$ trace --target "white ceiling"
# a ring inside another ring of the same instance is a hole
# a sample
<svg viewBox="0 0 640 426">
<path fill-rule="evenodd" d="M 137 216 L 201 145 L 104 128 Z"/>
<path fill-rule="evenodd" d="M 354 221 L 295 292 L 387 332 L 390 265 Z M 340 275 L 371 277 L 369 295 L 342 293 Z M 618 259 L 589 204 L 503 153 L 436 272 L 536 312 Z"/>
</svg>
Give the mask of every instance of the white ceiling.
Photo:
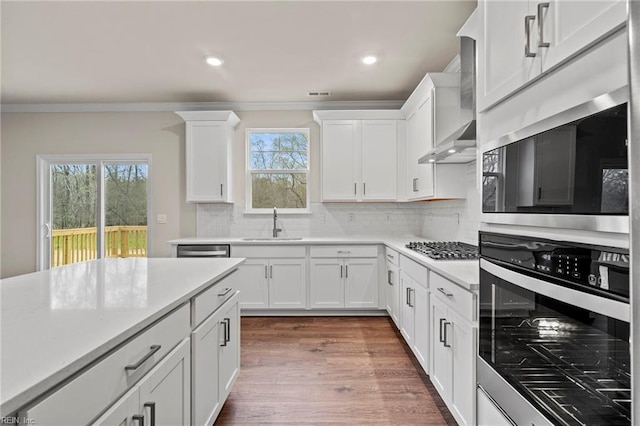
<svg viewBox="0 0 640 426">
<path fill-rule="evenodd" d="M 441 72 L 458 53 L 459 43 L 455 34 L 476 6 L 476 1 L 447 0 L 425 1 L 151 1 L 3 1 L 1 5 L 1 95 L 3 104 L 169 102 L 301 102 L 317 100 L 308 96 L 307 91 L 328 90 L 333 94 L 322 100 L 343 101 L 405 100 L 426 72 Z M 226 62 L 219 69 L 204 64 L 205 55 L 221 56 Z M 366 54 L 376 54 L 380 59 L 374 66 L 364 66 L 359 59 Z"/>
</svg>

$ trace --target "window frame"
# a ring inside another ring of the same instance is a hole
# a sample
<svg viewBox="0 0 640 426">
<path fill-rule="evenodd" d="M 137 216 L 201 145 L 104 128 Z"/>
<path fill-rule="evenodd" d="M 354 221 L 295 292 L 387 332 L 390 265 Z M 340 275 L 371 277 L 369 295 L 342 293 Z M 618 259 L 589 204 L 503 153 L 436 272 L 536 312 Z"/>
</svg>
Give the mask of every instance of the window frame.
<svg viewBox="0 0 640 426">
<path fill-rule="evenodd" d="M 311 170 L 310 147 L 311 143 L 310 132 L 310 128 L 306 127 L 295 128 L 277 127 L 271 128 L 245 128 L 245 213 L 250 214 L 273 214 L 273 208 L 253 208 L 252 201 L 253 188 L 252 183 L 252 174 L 285 174 L 289 173 L 304 174 L 306 177 L 306 208 L 287 208 L 275 206 L 278 210 L 278 214 L 311 214 L 310 201 L 310 186 Z M 251 135 L 255 133 L 270 133 L 274 134 L 289 133 L 300 133 L 305 134 L 307 141 L 307 147 L 306 151 L 307 157 L 307 169 L 251 169 Z"/>
<path fill-rule="evenodd" d="M 71 164 L 93 164 L 97 166 L 98 214 L 96 226 L 97 230 L 97 259 L 105 258 L 104 242 L 103 237 L 105 229 L 105 218 L 103 206 L 105 205 L 105 185 L 104 166 L 109 164 L 146 163 L 147 167 L 147 257 L 153 257 L 152 244 L 154 228 L 152 194 L 152 154 L 40 154 L 36 156 L 37 214 L 37 246 L 36 267 L 38 271 L 51 269 L 52 201 L 50 167 L 54 164 L 64 163 Z"/>
</svg>

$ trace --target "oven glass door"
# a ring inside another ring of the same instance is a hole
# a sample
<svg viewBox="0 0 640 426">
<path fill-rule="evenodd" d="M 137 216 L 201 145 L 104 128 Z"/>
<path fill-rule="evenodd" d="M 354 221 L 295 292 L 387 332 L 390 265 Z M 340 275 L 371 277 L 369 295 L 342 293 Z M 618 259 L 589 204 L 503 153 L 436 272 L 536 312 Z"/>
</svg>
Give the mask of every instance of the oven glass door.
<svg viewBox="0 0 640 426">
<path fill-rule="evenodd" d="M 523 274 L 522 279 L 502 279 L 487 270 L 495 271 L 502 268 L 484 260 L 486 267 L 481 267 L 480 286 L 480 340 L 479 355 L 486 362 L 541 413 L 555 424 L 570 425 L 588 424 L 609 425 L 630 425 L 631 413 L 629 323 L 554 298 L 534 291 L 531 285 L 535 280 Z"/>
</svg>

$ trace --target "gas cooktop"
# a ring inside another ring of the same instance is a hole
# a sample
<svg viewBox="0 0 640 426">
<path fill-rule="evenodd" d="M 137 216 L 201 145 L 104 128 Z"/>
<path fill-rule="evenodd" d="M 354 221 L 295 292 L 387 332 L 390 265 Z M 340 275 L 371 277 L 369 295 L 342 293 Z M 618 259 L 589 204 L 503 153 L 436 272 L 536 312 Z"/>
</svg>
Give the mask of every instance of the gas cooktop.
<svg viewBox="0 0 640 426">
<path fill-rule="evenodd" d="M 477 247 L 467 243 L 459 242 L 437 241 L 435 242 L 409 242 L 406 246 L 407 248 L 437 260 L 470 260 L 477 259 L 479 256 Z"/>
</svg>

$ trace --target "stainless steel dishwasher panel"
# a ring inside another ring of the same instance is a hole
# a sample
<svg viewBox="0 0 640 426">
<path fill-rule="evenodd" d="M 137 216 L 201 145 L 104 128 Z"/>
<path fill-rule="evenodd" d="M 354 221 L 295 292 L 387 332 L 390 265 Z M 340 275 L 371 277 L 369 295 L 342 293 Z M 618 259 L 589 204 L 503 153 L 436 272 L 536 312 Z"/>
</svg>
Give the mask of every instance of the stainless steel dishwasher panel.
<svg viewBox="0 0 640 426">
<path fill-rule="evenodd" d="M 223 257 L 230 258 L 230 245 L 195 244 L 181 245 L 183 244 L 177 246 L 177 257 L 207 257 L 212 258 Z"/>
</svg>

